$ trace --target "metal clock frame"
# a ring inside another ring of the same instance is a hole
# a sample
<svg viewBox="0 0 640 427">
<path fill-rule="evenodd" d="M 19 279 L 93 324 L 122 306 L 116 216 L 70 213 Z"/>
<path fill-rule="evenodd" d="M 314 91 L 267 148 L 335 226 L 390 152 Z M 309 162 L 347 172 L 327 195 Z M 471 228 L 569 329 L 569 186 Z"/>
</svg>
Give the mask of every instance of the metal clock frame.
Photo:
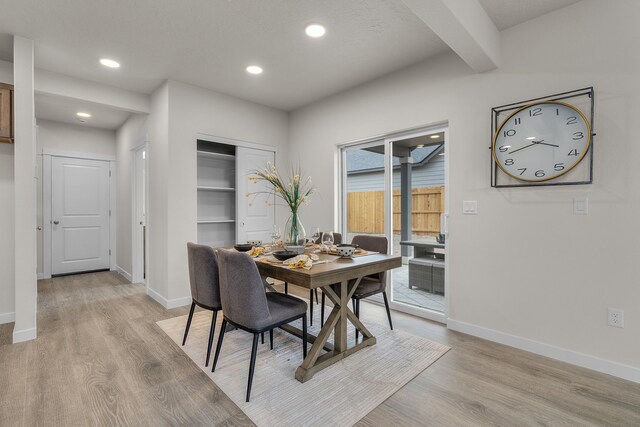
<svg viewBox="0 0 640 427">
<path fill-rule="evenodd" d="M 530 187 L 593 184 L 593 164 L 594 138 L 596 134 L 594 131 L 594 93 L 593 86 L 581 89 L 557 94 L 504 105 L 492 108 L 491 127 L 491 145 L 489 146 L 491 167 L 491 187 L 496 188 Z M 530 104 L 548 101 L 560 101 L 565 102 L 576 108 L 569 100 L 588 97 L 590 108 L 590 117 L 588 117 L 591 134 L 591 141 L 587 153 L 579 163 L 588 159 L 589 164 L 588 171 L 588 177 L 586 180 L 554 182 L 553 180 L 537 182 L 530 182 L 524 181 L 516 183 L 502 184 L 498 184 L 498 174 L 510 176 L 500 169 L 494 159 L 493 146 L 494 137 L 502 122 L 498 123 L 498 116 L 508 111 L 507 117 L 514 112 Z"/>
</svg>

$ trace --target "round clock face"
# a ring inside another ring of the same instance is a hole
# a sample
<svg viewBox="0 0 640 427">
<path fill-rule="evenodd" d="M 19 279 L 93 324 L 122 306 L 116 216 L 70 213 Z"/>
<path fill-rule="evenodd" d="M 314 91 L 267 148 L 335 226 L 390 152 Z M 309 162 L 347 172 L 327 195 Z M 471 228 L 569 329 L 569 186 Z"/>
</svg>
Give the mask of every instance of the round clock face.
<svg viewBox="0 0 640 427">
<path fill-rule="evenodd" d="M 501 125 L 494 136 L 492 149 L 495 162 L 505 173 L 521 181 L 538 182 L 549 180 L 561 176 L 570 170 L 582 160 L 589 149 L 591 141 L 591 133 L 589 124 L 585 116 L 576 107 L 560 102 L 548 101 L 530 104 L 519 109 L 509 116 Z"/>
</svg>

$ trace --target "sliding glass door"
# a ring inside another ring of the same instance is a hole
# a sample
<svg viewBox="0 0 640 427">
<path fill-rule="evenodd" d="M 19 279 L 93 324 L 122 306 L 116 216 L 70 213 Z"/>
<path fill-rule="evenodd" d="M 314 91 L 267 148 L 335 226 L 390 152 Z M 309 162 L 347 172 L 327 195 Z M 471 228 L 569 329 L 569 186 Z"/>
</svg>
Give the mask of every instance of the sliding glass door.
<svg viewBox="0 0 640 427">
<path fill-rule="evenodd" d="M 383 139 L 348 145 L 341 147 L 342 225 L 343 241 L 350 241 L 356 234 L 384 235 L 389 239 L 389 252 L 403 257 L 403 265 L 389 273 L 387 292 L 390 296 L 392 308 L 435 320 L 444 322 L 447 310 L 446 281 L 446 232 L 445 228 L 447 207 L 446 176 L 446 143 L 448 133 L 446 127 L 440 126 L 407 133 L 390 135 Z M 369 299 L 374 302 L 383 302 L 379 296 Z"/>
</svg>

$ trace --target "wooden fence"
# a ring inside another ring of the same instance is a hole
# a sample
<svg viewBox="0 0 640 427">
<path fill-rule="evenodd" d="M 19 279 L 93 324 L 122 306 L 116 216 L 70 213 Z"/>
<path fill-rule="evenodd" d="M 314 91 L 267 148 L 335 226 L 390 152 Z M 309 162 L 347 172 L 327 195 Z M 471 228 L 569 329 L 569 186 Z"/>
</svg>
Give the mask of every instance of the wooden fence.
<svg viewBox="0 0 640 427">
<path fill-rule="evenodd" d="M 347 194 L 347 205 L 348 209 L 347 216 L 349 233 L 363 233 L 380 234 L 384 233 L 384 191 L 371 191 L 369 192 L 352 192 Z M 418 235 L 429 235 L 434 236 L 440 233 L 440 216 L 444 211 L 444 204 L 445 190 L 444 186 L 426 188 L 413 188 L 412 193 L 412 233 Z M 394 232 L 399 234 L 401 223 L 401 199 L 400 190 L 394 190 L 393 201 L 393 216 Z"/>
</svg>

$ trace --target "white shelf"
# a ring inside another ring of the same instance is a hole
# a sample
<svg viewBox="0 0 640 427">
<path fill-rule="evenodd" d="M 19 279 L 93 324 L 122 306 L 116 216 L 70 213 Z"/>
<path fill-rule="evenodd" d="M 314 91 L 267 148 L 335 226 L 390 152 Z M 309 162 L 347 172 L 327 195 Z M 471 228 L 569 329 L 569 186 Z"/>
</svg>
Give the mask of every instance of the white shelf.
<svg viewBox="0 0 640 427">
<path fill-rule="evenodd" d="M 197 223 L 200 224 L 212 224 L 231 223 L 235 223 L 235 220 L 233 219 L 220 219 L 218 220 L 198 220 Z"/>
<path fill-rule="evenodd" d="M 232 192 L 236 190 L 235 188 L 229 187 L 223 187 L 203 186 L 198 186 L 197 189 L 203 191 L 227 191 Z"/>
<path fill-rule="evenodd" d="M 197 155 L 200 157 L 204 157 L 211 158 L 227 160 L 235 160 L 235 156 L 233 155 L 217 153 L 210 152 L 204 151 L 197 151 Z"/>
</svg>

